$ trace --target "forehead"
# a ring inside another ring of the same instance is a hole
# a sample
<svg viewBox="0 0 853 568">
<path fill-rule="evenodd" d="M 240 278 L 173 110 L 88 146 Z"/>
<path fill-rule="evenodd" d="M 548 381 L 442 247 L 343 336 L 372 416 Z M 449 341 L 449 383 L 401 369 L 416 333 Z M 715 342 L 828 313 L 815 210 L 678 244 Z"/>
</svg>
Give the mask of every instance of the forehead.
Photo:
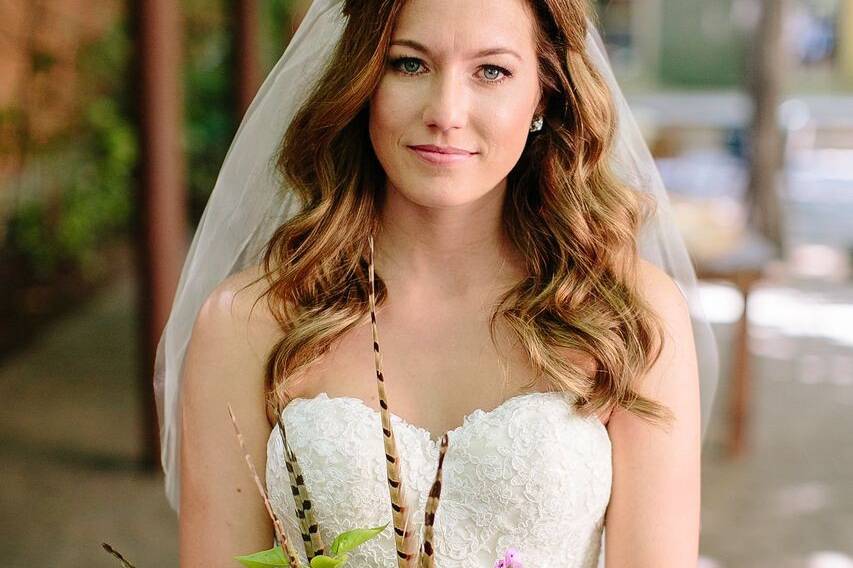
<svg viewBox="0 0 853 568">
<path fill-rule="evenodd" d="M 535 52 L 535 46 L 533 20 L 526 0 L 408 0 L 402 8 L 394 27 L 392 41 L 404 39 L 413 40 L 424 45 L 436 56 L 464 55 L 485 47 L 508 47 L 525 54 Z"/>
</svg>

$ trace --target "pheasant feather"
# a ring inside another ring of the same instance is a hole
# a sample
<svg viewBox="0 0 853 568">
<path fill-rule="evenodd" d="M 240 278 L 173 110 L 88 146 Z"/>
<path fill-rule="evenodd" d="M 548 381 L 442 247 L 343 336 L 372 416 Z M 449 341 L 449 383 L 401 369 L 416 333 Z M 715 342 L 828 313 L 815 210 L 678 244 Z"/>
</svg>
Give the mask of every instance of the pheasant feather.
<svg viewBox="0 0 853 568">
<path fill-rule="evenodd" d="M 411 568 L 417 560 L 417 542 L 413 531 L 409 529 L 409 521 L 411 514 L 406 498 L 406 493 L 401 474 L 401 463 L 391 422 L 381 366 L 381 356 L 379 348 L 375 308 L 374 261 L 373 236 L 369 235 L 370 260 L 369 267 L 369 300 L 373 339 L 373 344 L 382 428 L 386 458 L 386 469 L 392 508 L 392 515 L 398 564 L 398 568 Z"/>
<path fill-rule="evenodd" d="M 443 464 L 449 442 L 447 432 L 441 437 L 439 452 L 438 463 L 433 483 L 426 504 L 424 521 L 423 540 L 419 561 L 420 568 L 435 568 L 433 538 L 435 517 L 438 509 L 442 485 L 442 480 Z"/>
<path fill-rule="evenodd" d="M 263 500 L 267 512 L 273 523 L 276 536 L 289 563 L 292 568 L 302 568 L 302 564 L 296 552 L 291 544 L 287 539 L 284 527 L 280 520 L 274 511 L 248 451 L 246 447 L 245 442 L 230 404 L 228 404 L 228 411 L 246 462 L 258 490 Z"/>
<path fill-rule="evenodd" d="M 295 455 L 288 444 L 282 413 L 279 411 L 277 420 L 283 445 L 286 464 L 296 509 L 296 515 L 300 525 L 304 547 L 309 561 L 316 556 L 325 554 L 324 545 L 314 513 L 311 498 L 304 480 L 301 468 Z"/>
</svg>

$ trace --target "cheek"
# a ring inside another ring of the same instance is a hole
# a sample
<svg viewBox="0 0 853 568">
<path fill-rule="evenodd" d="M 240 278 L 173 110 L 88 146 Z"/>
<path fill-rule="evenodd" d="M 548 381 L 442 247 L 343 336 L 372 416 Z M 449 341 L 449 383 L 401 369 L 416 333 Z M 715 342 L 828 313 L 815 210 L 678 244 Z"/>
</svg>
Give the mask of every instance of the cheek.
<svg viewBox="0 0 853 568">
<path fill-rule="evenodd" d="M 382 162 L 383 154 L 395 146 L 403 127 L 405 114 L 405 109 L 400 107 L 400 97 L 396 97 L 389 87 L 380 83 L 370 100 L 369 113 L 369 130 L 371 141 L 378 156 Z"/>
<path fill-rule="evenodd" d="M 519 95 L 498 101 L 494 101 L 488 105 L 482 105 L 478 122 L 481 126 L 488 141 L 492 155 L 492 159 L 502 163 L 506 161 L 514 163 L 520 156 L 528 137 L 532 104 L 527 101 L 527 97 Z"/>
</svg>

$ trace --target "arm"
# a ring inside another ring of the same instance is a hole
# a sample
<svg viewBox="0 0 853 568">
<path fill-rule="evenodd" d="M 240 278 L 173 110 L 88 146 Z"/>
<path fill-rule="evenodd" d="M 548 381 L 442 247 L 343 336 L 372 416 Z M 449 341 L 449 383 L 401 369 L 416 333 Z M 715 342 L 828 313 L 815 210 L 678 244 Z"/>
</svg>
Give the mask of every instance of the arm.
<svg viewBox="0 0 853 568">
<path fill-rule="evenodd" d="M 613 479 L 611 498 L 606 515 L 605 559 L 607 568 L 681 568 L 697 565 L 700 522 L 700 463 L 701 459 L 699 382 L 695 348 L 687 303 L 674 281 L 665 272 L 645 261 L 641 261 L 640 288 L 653 309 L 660 317 L 664 326 L 663 348 L 659 359 L 643 379 L 639 389 L 640 393 L 668 407 L 676 417 L 670 429 L 651 424 L 620 408 L 614 409 L 607 426 L 612 443 Z"/>
<path fill-rule="evenodd" d="M 182 410 L 181 483 L 179 529 L 180 537 L 180 566 L 187 568 L 233 567 L 238 563 L 232 557 L 271 548 L 273 541 L 273 529 L 243 456 L 227 410 L 227 403 L 231 405 L 262 483 L 265 478 L 266 444 L 272 429 L 266 417 L 264 401 L 264 349 L 271 331 L 269 323 L 260 321 L 257 315 L 264 302 L 260 302 L 251 319 L 249 313 L 253 291 L 247 290 L 235 297 L 236 290 L 248 281 L 244 275 L 235 275 L 224 282 L 206 299 L 195 321 L 184 364 L 181 397 Z"/>
</svg>

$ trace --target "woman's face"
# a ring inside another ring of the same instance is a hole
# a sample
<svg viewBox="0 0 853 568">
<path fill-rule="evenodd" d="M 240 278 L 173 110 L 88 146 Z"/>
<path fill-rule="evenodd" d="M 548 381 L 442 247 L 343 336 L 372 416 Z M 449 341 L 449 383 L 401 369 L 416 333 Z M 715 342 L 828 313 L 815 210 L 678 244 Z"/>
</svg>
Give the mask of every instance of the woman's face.
<svg viewBox="0 0 853 568">
<path fill-rule="evenodd" d="M 427 207 L 454 206 L 472 202 L 498 187 L 504 187 L 506 177 L 521 155 L 540 96 L 533 20 L 525 0 L 409 0 L 402 9 L 397 21 L 384 74 L 370 101 L 369 131 L 372 145 L 391 185 L 407 199 Z M 458 149 L 463 154 L 442 154 L 430 151 L 429 146 Z"/>
</svg>

